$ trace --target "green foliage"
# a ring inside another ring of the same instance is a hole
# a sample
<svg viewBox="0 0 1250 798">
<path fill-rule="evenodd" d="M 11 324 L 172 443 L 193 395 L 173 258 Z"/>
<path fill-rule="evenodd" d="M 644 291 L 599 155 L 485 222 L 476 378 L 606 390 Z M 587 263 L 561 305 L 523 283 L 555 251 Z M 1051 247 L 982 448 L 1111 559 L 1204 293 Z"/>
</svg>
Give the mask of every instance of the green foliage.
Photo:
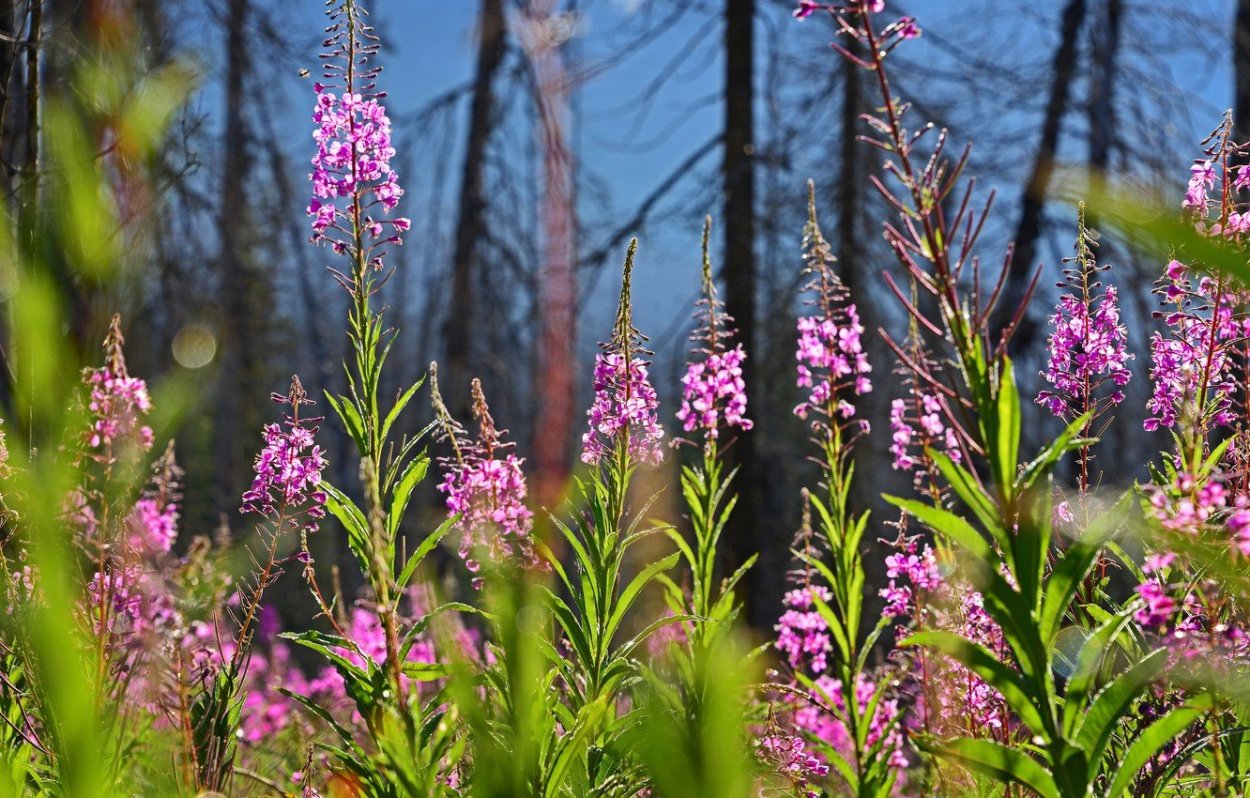
<svg viewBox="0 0 1250 798">
<path fill-rule="evenodd" d="M 990 417 L 980 423 L 992 460 L 1010 456 L 1010 464 L 991 467 L 990 474 L 1007 481 L 982 488 L 976 473 L 937 453 L 930 453 L 977 525 L 946 508 L 893 497 L 888 499 L 968 555 L 972 579 L 984 594 L 986 611 L 1002 629 L 1009 650 L 1006 660 L 953 634 L 935 631 L 915 633 L 902 644 L 928 647 L 963 664 L 997 690 L 1026 731 L 1031 744 L 1016 750 L 988 740 L 920 740 L 925 751 L 959 762 L 984 775 L 1017 783 L 1045 797 L 1072 798 L 1094 794 L 1120 796 L 1133 784 L 1139 771 L 1167 744 L 1202 715 L 1194 705 L 1177 709 L 1132 738 L 1125 737 L 1135 707 L 1160 672 L 1163 652 L 1157 650 L 1124 670 L 1106 671 L 1124 634 L 1130 608 L 1111 614 L 1095 627 L 1080 629 L 1084 638 L 1073 663 L 1066 660 L 1058 643 L 1060 632 L 1082 622 L 1075 598 L 1102 548 L 1123 522 L 1131 494 L 1093 521 L 1081 536 L 1063 548 L 1053 545 L 1050 471 L 1063 455 L 1088 442 L 1077 436 L 1088 420 L 1081 416 L 1029 463 L 1018 463 L 1019 400 L 1002 393 L 1017 394 L 1009 361 L 1004 362 L 999 396 L 986 397 L 979 410 Z"/>
</svg>

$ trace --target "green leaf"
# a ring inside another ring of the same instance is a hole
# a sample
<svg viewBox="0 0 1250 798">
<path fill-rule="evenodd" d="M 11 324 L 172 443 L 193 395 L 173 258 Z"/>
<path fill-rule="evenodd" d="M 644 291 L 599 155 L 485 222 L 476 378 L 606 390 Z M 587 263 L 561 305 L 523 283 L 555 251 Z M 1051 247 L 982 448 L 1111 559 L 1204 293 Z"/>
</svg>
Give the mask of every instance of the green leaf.
<svg viewBox="0 0 1250 798">
<path fill-rule="evenodd" d="M 421 454 L 409 461 L 394 487 L 387 519 L 387 532 L 393 538 L 397 533 L 414 489 L 425 477 L 428 471 L 430 460 L 428 456 Z"/>
<path fill-rule="evenodd" d="M 352 400 L 347 397 L 336 397 L 327 391 L 325 395 L 328 403 L 338 417 L 351 438 L 356 445 L 360 454 L 364 456 L 367 451 L 367 445 L 364 421 Z"/>
<path fill-rule="evenodd" d="M 1125 493 L 1113 508 L 1102 514 L 1087 528 L 1081 538 L 1068 547 L 1054 567 L 1046 586 L 1040 618 L 1042 639 L 1048 644 L 1053 640 L 1078 588 L 1117 527 L 1131 499 L 1132 493 Z"/>
<path fill-rule="evenodd" d="M 1062 798 L 1052 775 L 1044 766 L 1024 753 L 987 740 L 973 739 L 956 739 L 950 741 L 935 743 L 922 740 L 920 744 L 922 748 L 956 761 L 975 771 L 989 776 L 997 780 L 1021 785 L 1033 791 L 1041 798 Z"/>
<path fill-rule="evenodd" d="M 1065 728 L 1070 735 L 1075 731 L 1076 724 L 1083 714 L 1085 701 L 1091 690 L 1100 666 L 1113 643 L 1132 617 L 1133 610 L 1131 605 L 1107 619 L 1084 641 L 1076 657 L 1075 668 L 1067 683 L 1064 696 L 1065 704 L 1064 708 Z"/>
<path fill-rule="evenodd" d="M 659 574 L 672 568 L 677 563 L 680 556 L 677 552 L 651 564 L 637 574 L 621 593 L 614 610 L 608 619 L 605 629 L 605 640 L 610 642 L 623 621 L 625 616 L 636 600 L 643 589 Z"/>
<path fill-rule="evenodd" d="M 1086 712 L 1077 732 L 1076 744 L 1085 751 L 1091 768 L 1097 768 L 1103 753 L 1121 719 L 1128 714 L 1136 700 L 1163 670 L 1167 652 L 1161 648 L 1148 655 L 1121 674 L 1099 693 Z"/>
<path fill-rule="evenodd" d="M 952 460 L 943 452 L 928 448 L 927 452 L 957 496 L 974 514 L 984 527 L 993 534 L 996 539 L 1001 536 L 993 530 L 1001 530 L 1002 525 L 999 510 L 995 505 L 992 498 L 983 491 L 972 472 Z"/>
<path fill-rule="evenodd" d="M 1120 759 L 1115 769 L 1115 777 L 1105 795 L 1109 798 L 1117 798 L 1125 793 L 1143 767 L 1166 745 L 1172 741 L 1204 714 L 1205 709 L 1201 703 L 1190 702 L 1170 711 L 1142 732 Z"/>
<path fill-rule="evenodd" d="M 398 590 L 403 590 L 424 558 L 436 548 L 438 544 L 452 529 L 459 516 L 454 516 L 447 519 L 431 533 L 427 535 L 409 557 L 397 579 Z"/>
<path fill-rule="evenodd" d="M 584 755 L 596 729 L 606 715 L 606 696 L 587 705 L 578 713 L 575 725 L 564 734 L 556 745 L 550 766 L 544 774 L 543 795 L 547 798 L 555 798 L 560 794 L 575 760 Z"/>
<path fill-rule="evenodd" d="M 951 541 L 964 548 L 983 563 L 990 563 L 996 556 L 983 536 L 964 519 L 944 509 L 932 507 L 919 501 L 884 495 L 884 499 L 916 518 L 935 532 L 944 535 Z"/>
<path fill-rule="evenodd" d="M 381 432 L 381 436 L 382 440 L 386 440 L 393 425 L 411 399 L 424 383 L 425 377 L 423 376 L 398 396 L 395 403 L 384 420 Z"/>
<path fill-rule="evenodd" d="M 323 708 L 311 699 L 286 688 L 279 686 L 279 692 L 297 702 L 309 712 L 329 725 L 344 743 L 348 745 L 355 756 L 363 759 L 366 755 L 364 751 L 356 742 L 352 733 L 340 724 L 329 711 Z"/>
<path fill-rule="evenodd" d="M 1021 425 L 1021 417 L 1019 392 L 1015 382 L 1013 365 L 1010 358 L 1004 356 L 1002 365 L 1001 376 L 997 399 L 997 440 L 993 442 L 996 456 L 992 459 L 1002 490 L 1008 495 L 1016 481 L 1016 471 L 1019 458 L 1019 448 Z"/>
<path fill-rule="evenodd" d="M 1033 486 L 1038 478 L 1049 473 L 1054 466 L 1065 454 L 1095 442 L 1095 439 L 1077 437 L 1090 421 L 1093 414 L 1086 413 L 1071 422 L 1059 436 L 1046 447 L 1028 464 L 1023 468 L 1017 482 L 1019 489 L 1024 490 Z"/>
<path fill-rule="evenodd" d="M 1053 524 L 1052 513 L 1053 490 L 1048 477 L 1047 484 L 1020 497 L 1016 531 L 1011 539 L 1013 572 L 1019 591 L 1034 612 L 1040 609 L 1042 601 L 1042 586 L 1047 557 L 1049 550 Z"/>
<path fill-rule="evenodd" d="M 364 514 L 351 499 L 327 481 L 322 481 L 319 488 L 326 493 L 326 506 L 329 511 L 343 526 L 346 532 L 348 546 L 357 560 L 362 572 L 367 574 L 372 571 L 373 565 L 370 553 L 370 529 Z"/>
<path fill-rule="evenodd" d="M 449 675 L 450 669 L 445 665 L 438 663 L 427 663 L 412 661 L 405 661 L 402 666 L 403 673 L 417 681 L 424 682 L 436 681 Z"/>
</svg>

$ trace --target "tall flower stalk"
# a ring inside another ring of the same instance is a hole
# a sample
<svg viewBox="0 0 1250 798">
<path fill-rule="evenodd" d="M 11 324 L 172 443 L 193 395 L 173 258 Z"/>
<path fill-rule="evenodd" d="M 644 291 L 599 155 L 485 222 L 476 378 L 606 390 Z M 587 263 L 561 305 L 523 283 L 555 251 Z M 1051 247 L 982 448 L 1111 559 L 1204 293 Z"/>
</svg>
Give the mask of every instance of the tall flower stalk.
<svg viewBox="0 0 1250 798">
<path fill-rule="evenodd" d="M 388 403 L 383 395 L 383 372 L 394 337 L 374 299 L 390 273 L 384 263 L 387 247 L 399 244 L 411 222 L 393 214 L 403 193 L 394 169 L 390 125 L 376 81 L 380 68 L 370 64 L 379 44 L 357 0 L 330 2 L 322 79 L 317 84 L 312 182 L 313 198 L 309 206 L 314 242 L 328 246 L 347 265 L 330 271 L 349 294 L 347 394 L 326 399 L 356 447 L 359 461 L 361 507 L 345 492 L 324 482 L 328 509 L 344 527 L 347 543 L 364 577 L 371 599 L 364 604 L 375 614 L 382 637 L 382 657 L 344 658 L 340 652 L 354 650 L 332 613 L 340 597 L 324 598 L 305 546 L 305 576 L 322 616 L 335 628 L 339 639 L 328 641 L 314 631 L 289 636 L 332 662 L 365 725 L 365 747 L 350 728 L 336 726 L 344 746 L 336 750 L 339 766 L 355 774 L 380 794 L 429 792 L 444 783 L 457 758 L 451 753 L 455 725 L 430 719 L 444 716 L 439 702 L 411 688 L 412 679 L 435 679 L 439 667 L 411 661 L 416 633 L 444 608 L 424 607 L 426 615 L 407 621 L 399 605 L 423 560 L 451 528 L 450 521 L 428 534 L 408 553 L 400 529 L 414 491 L 429 469 L 429 456 L 417 448 L 429 428 L 410 435 L 398 435 L 403 412 L 423 382 L 419 380 L 402 390 Z M 325 712 L 306 696 L 293 696 L 317 715 Z"/>
<path fill-rule="evenodd" d="M 524 461 L 511 451 L 514 445 L 504 440 L 507 431 L 497 429 L 479 379 L 473 378 L 471 385 L 472 412 L 479 428 L 476 440 L 472 439 L 451 415 L 439 392 L 436 363 L 430 365 L 432 403 L 444 439 L 452 446 L 453 456 L 444 459 L 444 478 L 437 489 L 444 494 L 447 510 L 461 536 L 458 552 L 473 577 L 473 587 L 480 588 L 482 584 L 480 557 L 484 556 L 496 566 L 511 562 L 525 567 L 538 565 L 532 540 L 533 512 L 526 506 L 527 484 L 522 467 Z"/>
<path fill-rule="evenodd" d="M 641 711 L 628 700 L 630 687 L 643 672 L 636 653 L 649 637 L 668 626 L 692 620 L 690 616 L 667 614 L 647 623 L 630 617 L 644 590 L 678 562 L 678 553 L 642 565 L 634 575 L 628 573 L 631 556 L 640 542 L 656 530 L 644 526 L 642 512 L 631 512 L 629 503 L 631 479 L 639 467 L 661 462 L 663 432 L 658 419 L 658 401 L 648 378 L 644 337 L 633 325 L 631 286 L 637 240 L 629 245 L 622 276 L 622 290 L 612 335 L 594 364 L 594 394 L 583 439 L 583 461 L 595 467 L 579 485 L 584 506 L 568 524 L 557 520 L 557 527 L 573 558 L 569 568 L 547 547 L 541 549 L 559 580 L 561 596 L 549 590 L 547 597 L 568 654 L 552 663 L 565 687 L 567 727 L 576 726 L 589 744 L 610 751 Z M 579 766 L 585 769 L 589 792 L 607 791 L 614 782 L 624 791 L 621 772 L 627 772 L 630 762 L 583 754 Z M 642 629 L 624 639 L 625 628 L 636 624 Z"/>
<path fill-rule="evenodd" d="M 617 313 L 611 339 L 602 346 L 594 364 L 593 401 L 587 412 L 588 427 L 583 436 L 582 462 L 607 469 L 613 489 L 612 503 L 613 517 L 619 524 L 623 512 L 625 495 L 631 476 L 639 464 L 658 465 L 663 459 L 663 430 L 658 420 L 658 398 L 649 378 L 646 343 L 648 339 L 634 326 L 631 285 L 637 241 L 632 239 L 627 252 Z"/>
<path fill-rule="evenodd" d="M 864 331 L 855 306 L 833 270 L 834 259 L 816 218 L 814 186 L 809 182 L 808 219 L 803 235 L 809 304 L 815 311 L 798 319 L 797 382 L 808 396 L 793 412 L 809 421 L 823 479 L 818 494 L 804 491 L 805 525 L 793 554 L 799 562 L 798 586 L 786 595 L 786 611 L 778 625 L 776 647 L 785 654 L 792 682 L 780 687 L 794 725 L 816 743 L 817 750 L 847 791 L 858 796 L 889 796 L 907 762 L 902 754 L 901 719 L 888 668 L 874 675 L 867 665 L 867 654 L 890 624 L 886 616 L 864 632 L 864 588 L 866 577 L 861 549 L 870 514 L 851 509 L 852 446 L 869 427 L 857 417 L 853 399 L 871 391 L 870 366 L 861 338 Z M 819 542 L 817 546 L 808 505 L 814 509 Z M 827 565 L 821 551 L 828 551 Z"/>
<path fill-rule="evenodd" d="M 1043 376 L 1051 387 L 1040 392 L 1035 401 L 1068 423 L 1081 416 L 1086 420 L 1080 436 L 1085 439 L 1101 433 L 1109 419 L 1103 417 L 1124 399 L 1123 389 L 1132 377 L 1127 363 L 1133 358 L 1126 348 L 1127 331 L 1120 320 L 1117 292 L 1113 285 L 1103 286 L 1098 276 L 1109 268 L 1098 263 L 1095 257 L 1097 234 L 1086 226 L 1085 207 L 1083 202 L 1078 207 L 1075 255 L 1067 260 L 1060 287 L 1067 289 L 1050 320 L 1052 331 L 1047 342 L 1048 360 Z M 1078 491 L 1083 499 L 1091 487 L 1091 446 L 1087 441 L 1078 448 Z M 1109 381 L 1112 388 L 1100 392 L 1100 388 Z"/>
<path fill-rule="evenodd" d="M 716 585 L 717 557 L 720 538 L 737 501 L 731 487 L 737 469 L 726 474 L 721 455 L 724 446 L 732 445 L 734 429 L 750 430 L 754 423 L 746 416 L 747 398 L 741 363 L 747 356 L 741 344 L 736 343 L 732 317 L 725 312 L 713 278 L 709 244 L 712 217 L 706 217 L 702 237 L 701 295 L 695 312 L 696 328 L 690 336 L 695 345 L 684 376 L 682 402 L 676 416 L 700 453 L 699 466 L 682 465 L 681 484 L 693 534 L 693 546 L 675 530 L 668 531 L 687 561 L 692 579 L 688 602 L 675 584 L 669 584 L 669 603 L 674 612 L 687 612 L 694 617 L 692 645 L 697 652 L 727 627 L 737 612 L 733 589 L 757 558 L 753 556 L 739 566 L 721 585 Z"/>
<path fill-rule="evenodd" d="M 407 218 L 390 216 L 403 194 L 390 162 L 394 155 L 389 122 L 376 81 L 381 69 L 369 63 L 378 51 L 378 41 L 359 2 L 344 0 L 329 7 L 322 80 L 313 86 L 318 95 L 314 113 L 316 151 L 311 175 L 314 196 L 308 208 L 315 242 L 326 245 L 348 262 L 346 268 L 331 270 L 351 298 L 347 329 L 353 355 L 349 368 L 348 396 L 330 398 L 330 403 L 358 448 L 366 537 L 357 544 L 386 638 L 385 664 L 399 705 L 405 704 L 407 691 L 402 678 L 401 638 L 394 562 L 398 519 L 392 517 L 386 495 L 410 465 L 411 441 L 395 450 L 389 445 L 393 424 L 420 383 L 405 390 L 384 416 L 382 406 L 382 371 L 394 334 L 385 327 L 382 311 L 373 309 L 373 298 L 387 276 L 383 260 L 387 246 L 401 244 L 401 234 L 411 226 Z M 342 505 L 337 496 L 331 506 Z"/>
</svg>

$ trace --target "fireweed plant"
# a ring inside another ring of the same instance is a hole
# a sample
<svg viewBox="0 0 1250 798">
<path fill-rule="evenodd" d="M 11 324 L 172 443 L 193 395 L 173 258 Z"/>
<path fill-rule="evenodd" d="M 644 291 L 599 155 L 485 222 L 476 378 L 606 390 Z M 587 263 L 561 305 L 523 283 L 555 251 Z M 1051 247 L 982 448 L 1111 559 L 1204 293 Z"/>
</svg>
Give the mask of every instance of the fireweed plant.
<svg viewBox="0 0 1250 798">
<path fill-rule="evenodd" d="M 470 383 L 471 426 L 454 419 L 429 368 L 434 423 L 422 428 L 407 412 L 423 380 L 384 396 L 392 332 L 383 317 L 387 253 L 408 229 L 372 32 L 355 0 L 331 0 L 313 117 L 310 226 L 350 299 L 345 393 L 324 395 L 325 419 L 297 377 L 274 400 L 282 412 L 259 432 L 253 482 L 240 498 L 240 535 L 197 536 L 182 528 L 183 473 L 164 430 L 178 393 L 129 372 L 120 317 L 109 323 L 102 349 L 81 357 L 60 342 L 64 313 L 42 256 L 56 247 L 62 260 L 119 258 L 106 202 L 67 241 L 60 225 L 0 243 L 19 290 L 7 320 L 16 369 L 0 443 L 0 796 L 168 795 L 557 796 L 1172 796 L 1244 794 L 1250 767 L 1250 576 L 1250 296 L 1246 292 L 1250 178 L 1228 119 L 1203 143 L 1173 225 L 1163 224 L 1158 328 L 1150 341 L 1146 432 L 1161 441 L 1148 483 L 1111 494 L 1098 449 L 1132 374 L 1113 270 L 1096 259 L 1098 236 L 1079 206 L 1073 255 L 1062 268 L 1036 397 L 1022 400 L 1007 345 L 1035 296 L 1031 288 L 1005 329 L 990 329 L 1004 278 L 983 282 L 977 242 L 993 201 L 975 202 L 967 151 L 950 158 L 945 131 L 908 125 L 913 111 L 891 88 L 889 55 L 921 33 L 914 19 L 889 17 L 885 0 L 801 1 L 794 16 L 833 24 L 836 51 L 866 72 L 880 94 L 863 127 L 885 164 L 871 180 L 891 211 L 882 228 L 899 264 L 882 276 L 907 322 L 902 339 L 882 331 L 897 380 L 873 382 L 864 325 L 820 228 L 810 186 L 794 376 L 821 481 L 803 492 L 789 585 L 772 639 L 751 649 L 738 627 L 740 581 L 755 560 L 727 565 L 719 542 L 735 507 L 733 440 L 753 427 L 742 371 L 746 353 L 717 294 L 704 225 L 700 297 L 672 433 L 667 432 L 632 303 L 636 243 L 628 246 L 616 321 L 589 374 L 593 390 L 572 497 L 560 508 L 532 505 L 524 458 L 493 416 L 481 381 Z M 862 507 L 854 453 L 870 441 L 886 448 L 912 493 L 889 498 L 901 515 L 879 526 Z M 83 120 L 52 114 L 50 162 L 94 186 L 76 198 L 110 197 L 109 173 L 71 145 Z M 355 445 L 356 483 L 332 485 L 320 437 L 323 423 L 338 423 Z M 639 476 L 669 460 L 679 466 L 681 519 L 650 519 L 658 503 Z M 424 534 L 410 506 L 433 465 L 442 522 Z M 1059 421 L 1063 432 L 1030 458 L 1019 451 L 1026 414 Z M 314 541 L 342 533 L 359 579 L 314 561 Z M 284 634 L 272 594 L 295 581 L 308 609 Z M 870 391 L 890 390 L 888 430 L 869 430 L 857 406 Z M 868 587 L 869 536 L 883 541 L 885 585 Z M 434 579 L 429 555 L 446 544 L 448 579 Z M 534 518 L 551 517 L 549 540 Z M 75 395 L 65 408 L 44 398 Z"/>
</svg>

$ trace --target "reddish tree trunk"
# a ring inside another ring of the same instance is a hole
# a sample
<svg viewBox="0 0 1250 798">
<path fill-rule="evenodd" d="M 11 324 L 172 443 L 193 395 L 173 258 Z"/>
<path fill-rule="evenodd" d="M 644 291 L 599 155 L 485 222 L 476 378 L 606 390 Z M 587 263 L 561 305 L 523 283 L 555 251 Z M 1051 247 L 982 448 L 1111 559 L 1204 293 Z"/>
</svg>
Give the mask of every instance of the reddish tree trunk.
<svg viewBox="0 0 1250 798">
<path fill-rule="evenodd" d="M 570 91 L 562 56 L 554 0 L 534 0 L 527 11 L 522 40 L 532 64 L 543 169 L 542 202 L 540 212 L 543 233 L 538 302 L 541 325 L 538 342 L 538 369 L 535 375 L 534 395 L 538 405 L 532 450 L 535 469 L 535 497 L 544 506 L 554 505 L 563 493 L 570 473 L 571 457 L 570 447 L 575 417 L 574 399 L 576 352 L 576 227 L 573 161 L 568 139 L 570 116 Z"/>
</svg>

